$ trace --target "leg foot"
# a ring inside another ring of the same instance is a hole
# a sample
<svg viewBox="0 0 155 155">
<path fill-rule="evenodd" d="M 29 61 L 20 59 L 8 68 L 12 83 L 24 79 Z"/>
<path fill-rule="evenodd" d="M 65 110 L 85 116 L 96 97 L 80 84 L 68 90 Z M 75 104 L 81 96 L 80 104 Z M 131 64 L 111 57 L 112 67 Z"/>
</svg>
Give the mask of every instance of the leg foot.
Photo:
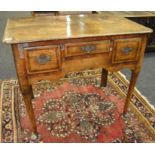
<svg viewBox="0 0 155 155">
<path fill-rule="evenodd" d="M 31 122 L 32 128 L 33 133 L 37 133 L 37 129 L 35 117 L 33 108 L 32 104 L 32 100 L 33 96 L 32 88 L 29 84 L 28 86 L 21 86 L 21 90 L 22 92 L 25 105 L 29 118 Z"/>
<path fill-rule="evenodd" d="M 126 114 L 130 101 L 132 94 L 134 90 L 135 85 L 139 74 L 139 71 L 134 71 L 133 69 L 131 76 L 130 83 L 128 91 L 126 100 L 123 113 Z"/>
</svg>

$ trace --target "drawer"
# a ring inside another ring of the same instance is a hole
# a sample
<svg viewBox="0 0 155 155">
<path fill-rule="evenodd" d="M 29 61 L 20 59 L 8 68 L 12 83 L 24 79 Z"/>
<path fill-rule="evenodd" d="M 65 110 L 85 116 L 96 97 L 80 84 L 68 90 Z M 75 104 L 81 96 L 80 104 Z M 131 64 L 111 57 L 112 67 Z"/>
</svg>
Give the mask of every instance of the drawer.
<svg viewBox="0 0 155 155">
<path fill-rule="evenodd" d="M 137 60 L 140 53 L 141 43 L 141 38 L 131 38 L 127 39 L 118 39 L 114 40 L 114 44 L 112 56 L 112 61 L 113 63 L 126 62 L 131 61 L 135 61 Z"/>
<path fill-rule="evenodd" d="M 77 43 L 73 44 L 75 43 L 67 44 L 65 46 L 65 56 L 68 57 L 77 56 L 89 54 L 93 54 L 105 52 L 109 52 L 110 50 L 110 40 L 104 40 L 100 41 L 86 42 Z"/>
<path fill-rule="evenodd" d="M 39 47 L 26 48 L 25 50 L 26 64 L 27 71 L 28 73 L 45 72 L 56 70 L 60 69 L 60 50 L 59 46 L 41 46 Z"/>
</svg>

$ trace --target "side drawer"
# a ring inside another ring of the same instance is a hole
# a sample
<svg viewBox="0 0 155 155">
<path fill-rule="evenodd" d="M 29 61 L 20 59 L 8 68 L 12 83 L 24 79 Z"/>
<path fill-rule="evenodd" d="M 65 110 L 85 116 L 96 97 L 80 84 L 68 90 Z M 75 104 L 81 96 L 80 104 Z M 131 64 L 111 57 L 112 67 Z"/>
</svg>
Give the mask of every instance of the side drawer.
<svg viewBox="0 0 155 155">
<path fill-rule="evenodd" d="M 81 56 L 79 55 L 93 54 L 105 52 L 109 52 L 110 50 L 110 40 L 103 40 L 101 41 L 96 41 L 88 42 L 74 43 L 70 43 L 65 45 L 65 55 L 66 57 Z"/>
<path fill-rule="evenodd" d="M 25 48 L 25 52 L 26 64 L 27 71 L 28 73 L 45 72 L 49 72 L 55 70 L 59 70 L 60 68 L 60 47 L 58 46 L 52 45 L 50 46 L 44 46 L 28 48 Z"/>
<path fill-rule="evenodd" d="M 112 57 L 112 62 L 115 63 L 124 62 L 135 61 L 137 60 L 140 53 L 141 43 L 141 38 L 130 38 L 126 39 L 126 38 L 124 39 L 118 39 L 114 40 L 113 50 Z"/>
</svg>

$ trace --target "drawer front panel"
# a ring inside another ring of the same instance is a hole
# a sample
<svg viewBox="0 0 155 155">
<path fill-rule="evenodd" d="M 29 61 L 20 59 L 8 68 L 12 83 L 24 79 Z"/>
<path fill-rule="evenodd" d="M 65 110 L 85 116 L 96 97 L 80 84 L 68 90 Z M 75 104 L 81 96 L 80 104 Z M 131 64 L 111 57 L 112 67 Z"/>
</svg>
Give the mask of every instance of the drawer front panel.
<svg viewBox="0 0 155 155">
<path fill-rule="evenodd" d="M 114 63 L 125 62 L 132 61 L 136 61 L 140 53 L 141 42 L 141 38 L 130 38 L 128 39 L 120 39 L 114 40 L 114 44 L 112 58 L 112 62 Z"/>
<path fill-rule="evenodd" d="M 24 49 L 26 50 L 25 55 L 26 53 L 26 62 L 27 72 L 30 73 L 45 71 L 47 71 L 56 70 L 60 68 L 60 50 L 58 46 L 48 46 L 44 47 L 40 47 L 28 48 Z"/>
<path fill-rule="evenodd" d="M 89 54 L 93 54 L 105 52 L 109 52 L 110 50 L 110 40 L 104 40 L 102 41 L 86 42 L 81 43 L 77 43 L 73 44 L 75 43 L 67 44 L 65 46 L 65 55 L 66 57 L 77 56 Z"/>
</svg>

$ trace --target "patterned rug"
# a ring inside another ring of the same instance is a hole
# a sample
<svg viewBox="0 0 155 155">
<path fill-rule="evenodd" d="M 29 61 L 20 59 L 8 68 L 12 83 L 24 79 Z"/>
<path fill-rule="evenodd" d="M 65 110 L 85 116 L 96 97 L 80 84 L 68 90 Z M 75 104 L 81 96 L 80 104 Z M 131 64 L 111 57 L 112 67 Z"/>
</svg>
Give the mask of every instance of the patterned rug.
<svg viewBox="0 0 155 155">
<path fill-rule="evenodd" d="M 134 92 L 128 113 L 123 117 L 122 113 L 125 99 L 128 86 L 128 82 L 124 76 L 120 73 L 110 73 L 108 77 L 108 83 L 107 87 L 100 88 L 100 80 L 101 70 L 88 70 L 90 71 L 72 73 L 68 74 L 63 78 L 56 82 L 43 81 L 33 86 L 33 89 L 35 98 L 32 103 L 34 108 L 38 131 L 39 133 L 37 136 L 31 132 L 31 126 L 26 111 L 17 80 L 0 81 L 0 142 L 23 142 L 21 143 L 30 142 L 58 142 L 56 143 L 65 142 L 87 143 L 102 142 L 155 142 L 155 110 L 145 97 L 144 98 L 136 88 Z"/>
</svg>

